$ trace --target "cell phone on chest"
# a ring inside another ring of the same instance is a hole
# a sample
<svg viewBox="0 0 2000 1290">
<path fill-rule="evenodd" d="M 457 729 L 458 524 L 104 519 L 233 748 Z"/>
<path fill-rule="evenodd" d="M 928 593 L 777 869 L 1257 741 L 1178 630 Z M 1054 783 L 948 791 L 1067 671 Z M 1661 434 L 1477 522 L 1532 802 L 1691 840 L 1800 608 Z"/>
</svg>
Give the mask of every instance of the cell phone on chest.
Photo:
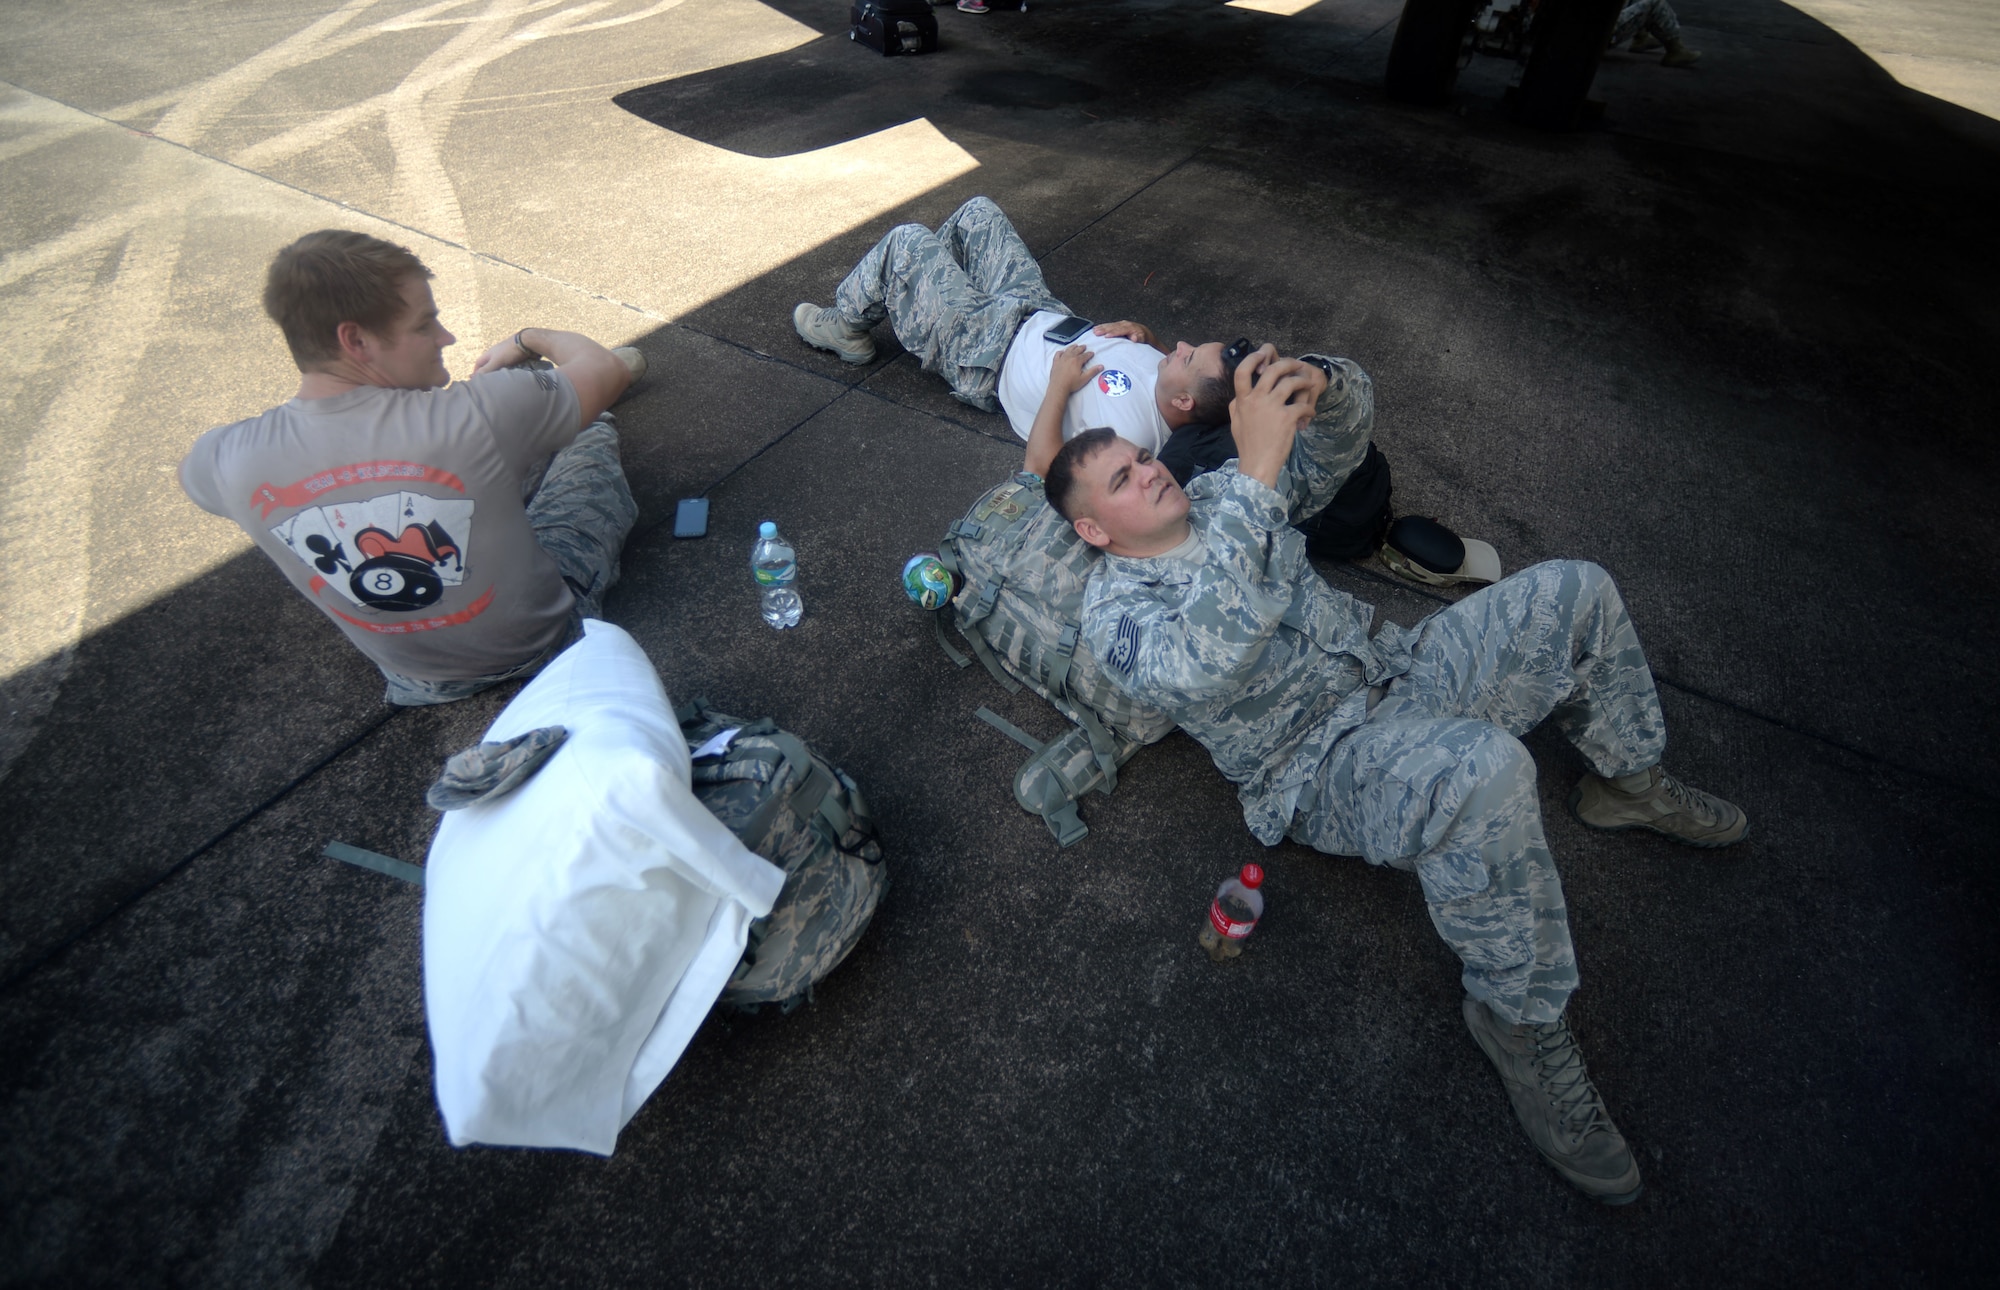
<svg viewBox="0 0 2000 1290">
<path fill-rule="evenodd" d="M 1052 325 L 1045 334 L 1046 341 L 1055 345 L 1069 345 L 1091 330 L 1094 324 L 1091 320 L 1072 316 L 1063 319 Z"/>
</svg>

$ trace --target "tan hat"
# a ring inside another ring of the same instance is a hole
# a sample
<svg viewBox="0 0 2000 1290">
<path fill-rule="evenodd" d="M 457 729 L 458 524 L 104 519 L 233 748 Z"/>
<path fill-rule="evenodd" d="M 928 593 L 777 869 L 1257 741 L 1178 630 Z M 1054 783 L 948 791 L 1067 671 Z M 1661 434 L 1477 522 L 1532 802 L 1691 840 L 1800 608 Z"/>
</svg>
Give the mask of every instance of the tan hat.
<svg viewBox="0 0 2000 1290">
<path fill-rule="evenodd" d="M 1477 539 L 1461 538 L 1432 518 L 1407 516 L 1397 519 L 1390 527 L 1380 554 L 1383 563 L 1398 576 L 1429 585 L 1442 586 L 1471 583 L 1488 584 L 1500 580 L 1504 573 L 1497 552 L 1491 545 Z"/>
</svg>

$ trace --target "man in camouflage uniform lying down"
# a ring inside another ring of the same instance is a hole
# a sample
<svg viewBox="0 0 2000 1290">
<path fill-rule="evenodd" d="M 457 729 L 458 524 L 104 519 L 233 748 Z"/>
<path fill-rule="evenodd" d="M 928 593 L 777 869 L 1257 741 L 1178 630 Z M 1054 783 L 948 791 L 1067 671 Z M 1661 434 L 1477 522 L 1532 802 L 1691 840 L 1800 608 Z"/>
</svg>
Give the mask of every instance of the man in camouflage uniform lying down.
<svg viewBox="0 0 2000 1290">
<path fill-rule="evenodd" d="M 1543 1155 L 1577 1188 L 1606 1203 L 1627 1203 L 1642 1189 L 1638 1166 L 1589 1079 L 1563 1011 L 1578 981 L 1562 892 L 1539 817 L 1535 765 L 1517 737 L 1550 716 L 1592 766 L 1570 803 L 1583 823 L 1599 829 L 1647 828 L 1700 847 L 1736 843 L 1749 828 L 1739 808 L 1681 784 L 1658 767 L 1666 735 L 1653 681 L 1628 614 L 1608 574 L 1591 563 L 1550 562 L 1522 571 L 1406 629 L 1388 624 L 1370 638 L 1372 608 L 1328 586 L 1310 565 L 1295 522 L 1324 505 L 1363 456 L 1372 428 L 1372 382 L 1354 363 L 1336 358 L 1279 359 L 1268 345 L 1238 368 L 1231 419 L 1240 458 L 1181 489 L 1156 458 L 1105 431 L 1087 431 L 1065 444 L 1047 467 L 1046 497 L 1104 555 L 1086 586 L 1083 633 L 1114 681 L 1138 700 L 1165 708 L 1237 786 L 1249 830 L 1266 845 L 1288 837 L 1320 850 L 1415 872 L 1438 931 L 1463 961 L 1464 1020 L 1500 1072 L 1522 1125 Z"/>
</svg>

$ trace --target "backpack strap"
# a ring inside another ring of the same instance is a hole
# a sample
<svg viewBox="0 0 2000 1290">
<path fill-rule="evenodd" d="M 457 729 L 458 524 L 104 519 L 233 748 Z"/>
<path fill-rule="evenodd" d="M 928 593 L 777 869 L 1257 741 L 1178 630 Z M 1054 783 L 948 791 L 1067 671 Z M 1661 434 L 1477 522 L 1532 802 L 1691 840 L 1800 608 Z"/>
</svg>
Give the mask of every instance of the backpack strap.
<svg viewBox="0 0 2000 1290">
<path fill-rule="evenodd" d="M 1061 847 L 1068 847 L 1088 834 L 1088 828 L 1081 819 L 1074 799 L 1068 799 L 1055 809 L 1038 811 Z M 974 715 L 1030 751 L 1030 764 L 1048 746 L 986 707 L 981 706 Z M 1022 772 L 1017 773 L 1017 799 L 1020 777 L 1029 767 L 1024 765 Z"/>
<path fill-rule="evenodd" d="M 803 819 L 819 818 L 831 831 L 836 842 L 859 824 L 872 832 L 872 823 L 863 818 L 858 820 L 839 800 L 836 777 L 819 765 L 801 740 L 786 731 L 774 730 L 756 732 L 776 746 L 770 749 L 730 748 L 729 760 L 756 760 L 772 767 L 774 780 L 788 768 L 794 783 L 789 793 L 769 793 L 744 823 L 740 840 L 754 852 L 764 844 L 780 810 L 789 808 Z"/>
<path fill-rule="evenodd" d="M 971 659 L 952 646 L 947 637 L 945 623 L 946 618 L 953 613 L 953 602 L 949 598 L 932 613 L 932 622 L 935 636 L 941 650 L 954 665 L 962 669 L 970 665 Z M 940 546 L 936 559 L 952 578 L 962 582 L 963 578 L 954 544 L 964 520 L 955 523 Z"/>
<path fill-rule="evenodd" d="M 932 620 L 935 636 L 940 648 L 954 665 L 962 669 L 970 665 L 972 659 L 952 646 L 947 637 L 944 620 L 954 611 L 948 601 L 932 613 Z"/>
<path fill-rule="evenodd" d="M 423 868 L 378 853 L 337 841 L 329 841 L 322 855 L 401 879 L 418 886 L 426 884 Z"/>
<path fill-rule="evenodd" d="M 1095 714 L 1086 706 L 1073 703 L 1073 715 L 1084 730 L 1089 741 L 1096 761 L 1104 775 L 1104 782 L 1100 791 L 1107 795 L 1116 790 L 1118 764 L 1116 743 Z"/>
<path fill-rule="evenodd" d="M 1040 752 L 1045 745 L 1002 717 L 982 705 L 974 715 L 1029 750 L 1031 754 Z"/>
<path fill-rule="evenodd" d="M 979 602 L 967 613 L 965 622 L 961 627 L 961 634 L 996 681 L 1009 693 L 1018 693 L 1023 687 L 1004 668 L 990 646 L 977 631 L 969 631 L 964 628 L 977 624 L 991 613 L 1004 583 L 996 578 L 987 581 L 982 587 Z"/>
</svg>

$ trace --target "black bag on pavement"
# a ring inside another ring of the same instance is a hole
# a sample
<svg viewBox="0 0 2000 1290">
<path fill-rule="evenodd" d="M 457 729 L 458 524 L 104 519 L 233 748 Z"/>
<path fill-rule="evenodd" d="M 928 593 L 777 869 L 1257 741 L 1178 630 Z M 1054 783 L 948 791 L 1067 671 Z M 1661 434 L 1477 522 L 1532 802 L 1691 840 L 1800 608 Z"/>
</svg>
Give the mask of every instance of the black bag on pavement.
<svg viewBox="0 0 2000 1290">
<path fill-rule="evenodd" d="M 1307 539 L 1309 553 L 1333 560 L 1365 559 L 1381 545 L 1393 517 L 1390 506 L 1391 472 L 1385 457 L 1371 442 L 1362 462 L 1326 507 L 1297 526 Z M 1175 430 L 1158 456 L 1184 488 L 1195 475 L 1217 469 L 1238 455 L 1228 424 L 1215 426 L 1186 425 Z"/>
<path fill-rule="evenodd" d="M 928 0 L 854 0 L 850 8 L 850 38 L 887 56 L 933 52 L 938 48 L 938 24 Z"/>
</svg>

